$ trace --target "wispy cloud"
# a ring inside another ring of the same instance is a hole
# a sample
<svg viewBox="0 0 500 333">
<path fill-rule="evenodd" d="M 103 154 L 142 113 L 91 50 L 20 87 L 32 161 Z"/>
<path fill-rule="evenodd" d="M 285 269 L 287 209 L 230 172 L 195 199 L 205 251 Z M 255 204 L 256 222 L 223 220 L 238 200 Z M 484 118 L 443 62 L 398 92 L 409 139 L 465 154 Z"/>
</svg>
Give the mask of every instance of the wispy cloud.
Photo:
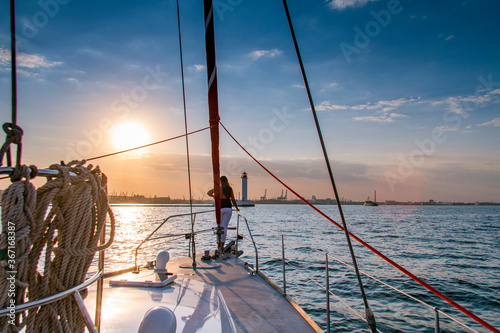
<svg viewBox="0 0 500 333">
<path fill-rule="evenodd" d="M 20 70 L 19 72 L 23 74 L 29 76 L 34 74 L 29 71 L 34 70 L 49 68 L 56 66 L 62 65 L 62 62 L 50 61 L 46 58 L 42 56 L 34 54 L 19 53 L 17 56 L 17 66 Z M 0 66 L 5 69 L 9 69 L 10 64 L 11 60 L 11 56 L 10 51 L 4 48 L 0 48 Z"/>
<path fill-rule="evenodd" d="M 330 83 L 327 87 L 327 88 L 331 88 L 336 89 L 340 87 L 340 85 L 338 83 L 334 82 L 332 83 Z"/>
<path fill-rule="evenodd" d="M 278 49 L 273 49 L 271 50 L 257 50 L 250 53 L 249 55 L 252 59 L 256 60 L 264 57 L 265 58 L 270 58 L 278 56 L 282 54 L 282 51 Z"/>
<path fill-rule="evenodd" d="M 10 65 L 11 57 L 10 50 L 5 49 L 0 47 L 0 69 L 10 69 Z"/>
<path fill-rule="evenodd" d="M 500 127 L 500 118 L 495 118 L 497 119 L 494 119 L 488 122 L 482 123 L 484 124 L 480 124 L 477 126 L 489 126 Z"/>
<path fill-rule="evenodd" d="M 339 10 L 343 10 L 350 7 L 361 7 L 365 5 L 369 2 L 375 1 L 379 1 L 377 0 L 329 0 L 327 5 L 333 9 Z"/>
<path fill-rule="evenodd" d="M 30 68 L 48 68 L 61 65 L 63 63 L 61 62 L 48 61 L 45 57 L 37 55 L 22 53 L 18 55 L 18 65 L 19 67 Z"/>
<path fill-rule="evenodd" d="M 354 106 L 333 104 L 327 101 L 322 102 L 318 107 L 318 110 L 324 111 L 333 110 L 344 110 L 348 109 L 353 110 L 373 110 L 383 112 L 389 112 L 398 108 L 404 105 L 418 103 L 420 99 L 413 98 L 409 99 L 405 98 L 401 98 L 393 100 L 384 100 L 378 101 L 374 103 L 370 102 L 365 104 L 353 105 Z"/>
<path fill-rule="evenodd" d="M 357 110 L 374 110 L 382 112 L 389 112 L 401 107 L 401 106 L 405 105 L 418 103 L 419 99 L 411 98 L 410 99 L 404 98 L 401 98 L 393 100 L 382 100 L 375 103 L 370 103 L 353 106 L 352 109 Z"/>
<path fill-rule="evenodd" d="M 407 116 L 403 114 L 395 113 L 385 113 L 380 115 L 374 116 L 365 116 L 355 117 L 352 119 L 359 121 L 382 122 L 394 122 L 396 119 L 401 118 L 406 118 Z"/>
<path fill-rule="evenodd" d="M 319 111 L 326 111 L 345 110 L 349 109 L 351 108 L 347 105 L 345 105 L 333 104 L 327 101 L 325 101 L 315 107 Z"/>
<path fill-rule="evenodd" d="M 491 102 L 500 102 L 500 88 L 495 90 L 489 91 L 481 95 L 456 96 L 449 97 L 441 101 L 436 101 L 432 102 L 432 106 L 447 105 L 445 109 L 457 114 L 466 116 L 470 112 Z"/>
<path fill-rule="evenodd" d="M 335 82 L 327 84 L 322 90 L 321 88 L 321 92 L 325 92 L 331 90 L 337 90 L 341 89 L 341 87 L 339 83 Z"/>
<path fill-rule="evenodd" d="M 500 89 L 496 89 L 490 92 L 492 93 L 489 94 L 494 95 L 500 95 Z"/>
<path fill-rule="evenodd" d="M 106 53 L 104 51 L 92 48 L 86 47 L 84 47 L 77 50 L 76 51 L 77 54 L 84 55 L 88 57 L 97 58 L 102 58 L 106 57 Z"/>
<path fill-rule="evenodd" d="M 401 113 L 391 112 L 405 105 L 412 105 L 420 103 L 420 99 L 414 98 L 407 99 L 406 97 L 393 100 L 383 100 L 372 103 L 372 102 L 364 104 L 353 105 L 333 104 L 327 101 L 322 102 L 315 108 L 319 111 L 337 111 L 341 110 L 360 111 L 371 111 L 372 114 L 356 116 L 352 118 L 357 121 L 377 122 L 382 123 L 394 122 L 398 119 L 407 117 L 407 115 Z"/>
<path fill-rule="evenodd" d="M 202 71 L 206 69 L 206 66 L 202 64 L 196 64 L 190 67 L 196 71 Z"/>
<path fill-rule="evenodd" d="M 454 39 L 456 37 L 453 35 L 451 35 L 445 38 L 446 41 Z"/>
<path fill-rule="evenodd" d="M 455 127 L 448 125 L 445 125 L 436 127 L 438 129 L 444 132 L 457 132 L 459 129 L 456 127 Z"/>
<path fill-rule="evenodd" d="M 489 91 L 485 91 L 481 94 L 462 96 L 452 96 L 439 100 L 423 100 L 420 98 L 402 98 L 391 100 L 383 100 L 356 105 L 334 104 L 328 101 L 323 102 L 317 106 L 317 111 L 337 111 L 341 110 L 360 111 L 371 111 L 375 114 L 360 115 L 353 118 L 355 120 L 362 121 L 385 122 L 392 122 L 399 118 L 407 117 L 404 114 L 392 112 L 404 106 L 411 106 L 419 104 L 427 104 L 433 107 L 438 107 L 464 117 L 467 118 L 470 112 L 481 107 L 484 107 L 492 103 L 500 103 L 500 89 L 496 89 Z M 477 126 L 499 126 L 500 120 L 496 119 L 491 121 Z M 442 127 L 442 131 L 455 131 L 457 128 L 447 127 Z"/>
</svg>

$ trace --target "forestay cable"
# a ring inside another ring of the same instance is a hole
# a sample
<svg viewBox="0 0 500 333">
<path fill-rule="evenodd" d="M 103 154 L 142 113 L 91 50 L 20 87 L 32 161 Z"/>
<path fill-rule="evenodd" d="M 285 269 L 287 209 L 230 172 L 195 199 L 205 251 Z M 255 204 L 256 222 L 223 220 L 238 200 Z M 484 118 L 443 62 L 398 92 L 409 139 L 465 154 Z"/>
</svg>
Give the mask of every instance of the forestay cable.
<svg viewBox="0 0 500 333">
<path fill-rule="evenodd" d="M 188 176 L 189 198 L 190 207 L 191 227 L 191 235 L 192 257 L 192 266 L 195 267 L 196 265 L 196 251 L 194 231 L 193 203 L 192 196 L 191 174 L 190 165 L 189 140 L 188 136 L 187 111 L 186 105 L 185 84 L 183 62 L 183 52 L 182 47 L 181 28 L 180 15 L 179 0 L 177 0 L 177 14 L 178 32 L 179 40 L 180 62 L 181 71 L 182 89 L 183 105 L 184 117 L 186 149 L 187 166 Z"/>
<path fill-rule="evenodd" d="M 320 141 L 330 180 L 333 189 L 346 238 L 358 282 L 365 308 L 366 317 L 367 323 L 371 331 L 374 333 L 376 332 L 376 320 L 369 306 L 359 270 L 347 227 L 340 201 L 336 185 L 334 179 L 327 151 L 322 134 L 314 103 L 308 82 L 302 59 L 292 23 L 286 0 L 282 0 L 290 29 L 294 44 L 302 75 L 306 89 L 315 123 L 318 135 Z"/>
</svg>

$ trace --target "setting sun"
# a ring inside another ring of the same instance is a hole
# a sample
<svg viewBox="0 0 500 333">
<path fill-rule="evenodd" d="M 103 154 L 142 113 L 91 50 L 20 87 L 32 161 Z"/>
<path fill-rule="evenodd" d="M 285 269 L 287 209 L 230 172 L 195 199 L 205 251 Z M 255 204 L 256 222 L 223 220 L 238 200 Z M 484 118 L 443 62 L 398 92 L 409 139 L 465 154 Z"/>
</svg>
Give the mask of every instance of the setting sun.
<svg viewBox="0 0 500 333">
<path fill-rule="evenodd" d="M 127 122 L 116 125 L 113 129 L 111 135 L 111 140 L 115 148 L 119 150 L 124 150 L 136 147 L 143 145 L 148 144 L 149 136 L 147 131 L 141 124 L 134 122 Z"/>
</svg>

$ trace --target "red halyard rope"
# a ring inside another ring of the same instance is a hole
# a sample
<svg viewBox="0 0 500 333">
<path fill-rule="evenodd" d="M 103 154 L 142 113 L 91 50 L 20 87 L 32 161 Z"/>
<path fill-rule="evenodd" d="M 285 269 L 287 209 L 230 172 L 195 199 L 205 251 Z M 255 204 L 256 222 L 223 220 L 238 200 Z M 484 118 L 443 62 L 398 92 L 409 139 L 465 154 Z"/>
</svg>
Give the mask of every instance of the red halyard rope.
<svg viewBox="0 0 500 333">
<path fill-rule="evenodd" d="M 475 321 L 493 332 L 500 333 L 500 330 L 499 330 L 476 315 L 451 299 L 436 289 L 425 282 L 421 279 L 392 260 L 387 257 L 357 236 L 349 232 L 349 235 L 367 248 L 390 264 L 397 269 L 427 289 Z M 263 165 L 244 148 L 227 129 L 220 121 L 221 126 L 239 147 L 262 168 L 277 181 L 302 201 L 326 219 L 342 230 L 345 230 L 341 225 L 310 203 L 296 192 L 277 177 Z"/>
</svg>

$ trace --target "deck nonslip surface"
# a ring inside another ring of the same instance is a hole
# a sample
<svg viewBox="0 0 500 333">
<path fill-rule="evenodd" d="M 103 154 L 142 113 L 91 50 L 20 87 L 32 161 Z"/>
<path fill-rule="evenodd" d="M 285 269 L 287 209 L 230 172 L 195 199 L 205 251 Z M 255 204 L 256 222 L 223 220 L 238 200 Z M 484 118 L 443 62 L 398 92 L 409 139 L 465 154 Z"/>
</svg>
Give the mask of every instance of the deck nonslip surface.
<svg viewBox="0 0 500 333">
<path fill-rule="evenodd" d="M 302 316 L 289 301 L 259 275 L 250 275 L 248 270 L 244 266 L 244 262 L 227 253 L 223 259 L 211 260 L 206 262 L 198 260 L 196 269 L 192 269 L 192 259 L 187 257 L 170 261 L 167 266 L 168 271 L 182 277 L 201 281 L 215 286 L 221 291 L 232 314 L 236 326 L 239 332 L 316 332 L 319 328 L 315 323 L 311 323 Z"/>
</svg>

